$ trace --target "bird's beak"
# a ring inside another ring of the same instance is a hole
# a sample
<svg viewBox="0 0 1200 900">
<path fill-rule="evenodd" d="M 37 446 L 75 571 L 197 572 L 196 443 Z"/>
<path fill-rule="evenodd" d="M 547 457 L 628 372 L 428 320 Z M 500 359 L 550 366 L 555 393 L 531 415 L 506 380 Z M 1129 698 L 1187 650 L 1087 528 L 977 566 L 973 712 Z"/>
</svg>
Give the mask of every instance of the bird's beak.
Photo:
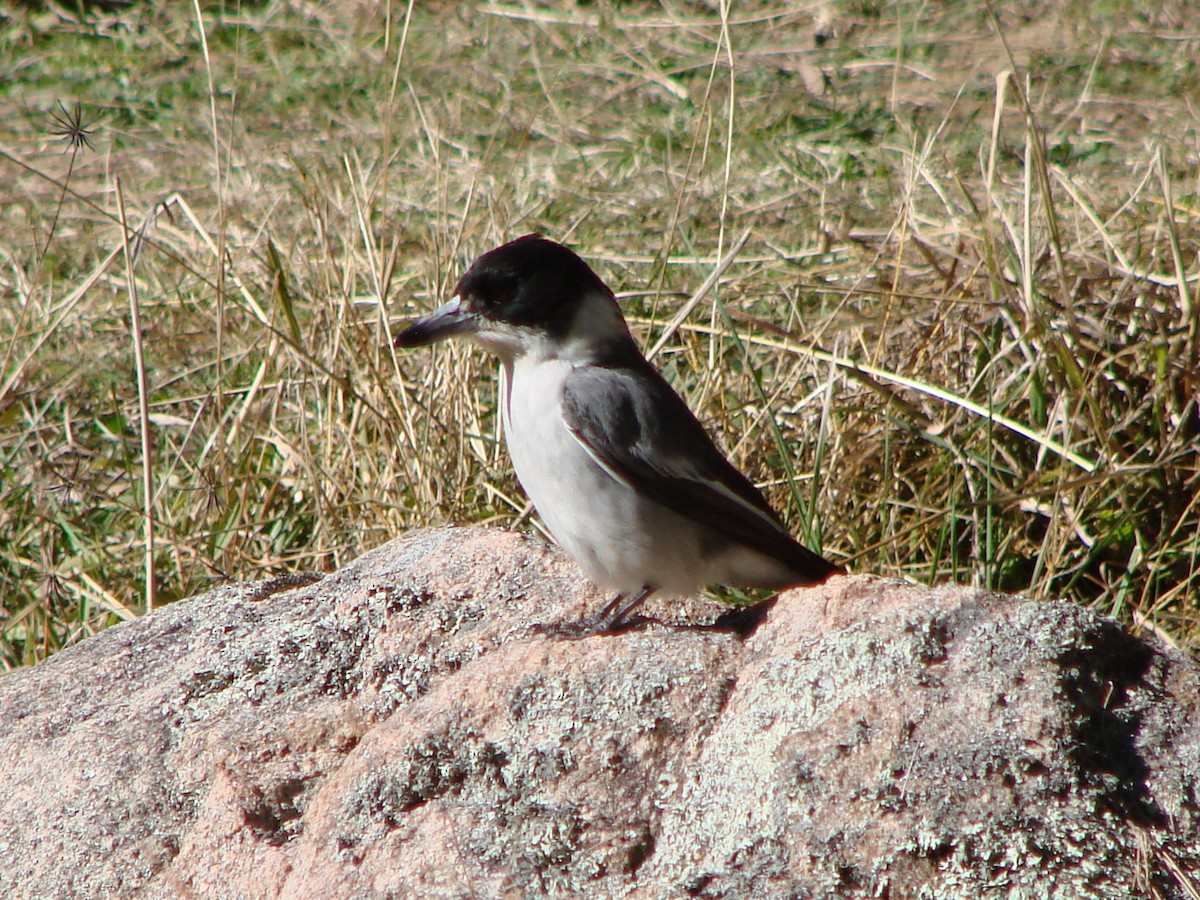
<svg viewBox="0 0 1200 900">
<path fill-rule="evenodd" d="M 472 334 L 478 330 L 480 324 L 478 318 L 463 309 L 462 299 L 456 296 L 427 316 L 415 321 L 394 338 L 393 346 L 397 348 L 411 348 L 425 346 L 456 335 Z"/>
</svg>

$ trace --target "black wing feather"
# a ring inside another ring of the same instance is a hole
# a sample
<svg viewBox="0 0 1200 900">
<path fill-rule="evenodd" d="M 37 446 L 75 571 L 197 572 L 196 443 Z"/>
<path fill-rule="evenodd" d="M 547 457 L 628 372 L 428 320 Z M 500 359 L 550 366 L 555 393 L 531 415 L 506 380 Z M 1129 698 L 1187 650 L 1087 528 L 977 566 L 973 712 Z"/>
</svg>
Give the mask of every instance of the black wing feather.
<svg viewBox="0 0 1200 900">
<path fill-rule="evenodd" d="M 649 363 L 639 356 L 615 366 L 589 366 L 576 369 L 565 381 L 562 406 L 565 424 L 605 468 L 643 494 L 684 517 L 702 523 L 722 535 L 781 561 L 803 578 L 816 582 L 842 570 L 795 541 L 757 488 L 724 458 L 688 407 Z"/>
</svg>

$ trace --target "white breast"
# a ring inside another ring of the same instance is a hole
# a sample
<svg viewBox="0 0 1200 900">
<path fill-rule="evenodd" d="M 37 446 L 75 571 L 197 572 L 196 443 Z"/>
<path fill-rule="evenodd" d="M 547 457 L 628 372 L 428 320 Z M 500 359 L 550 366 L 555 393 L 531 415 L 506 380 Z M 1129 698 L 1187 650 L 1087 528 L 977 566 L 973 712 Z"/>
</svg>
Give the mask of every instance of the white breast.
<svg viewBox="0 0 1200 900">
<path fill-rule="evenodd" d="M 599 467 L 562 421 L 561 410 L 562 385 L 574 366 L 565 360 L 524 357 L 504 366 L 505 385 L 504 424 L 507 444 L 519 480 L 552 534 L 599 586 L 632 592 L 650 584 L 670 594 L 691 594 L 709 583 L 699 536 L 690 522 L 657 504 L 646 500 Z"/>
</svg>

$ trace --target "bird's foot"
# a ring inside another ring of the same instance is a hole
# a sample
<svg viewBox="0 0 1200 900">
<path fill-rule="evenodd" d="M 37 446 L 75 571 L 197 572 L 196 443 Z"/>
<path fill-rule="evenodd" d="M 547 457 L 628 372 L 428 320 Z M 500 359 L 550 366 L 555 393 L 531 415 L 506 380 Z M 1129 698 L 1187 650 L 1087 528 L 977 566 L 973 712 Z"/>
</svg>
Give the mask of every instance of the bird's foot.
<svg viewBox="0 0 1200 900">
<path fill-rule="evenodd" d="M 630 615 L 614 602 L 597 614 L 577 621 L 532 625 L 531 633 L 566 640 L 579 640 L 591 637 L 614 636 L 655 626 L 684 630 L 707 631 L 733 634 L 744 640 L 752 636 L 765 620 L 779 599 L 777 595 L 755 604 L 730 608 L 709 624 L 667 624 L 658 619 L 642 615 Z"/>
<path fill-rule="evenodd" d="M 534 633 L 574 640 L 596 636 L 613 636 L 644 628 L 649 625 L 662 623 L 650 617 L 631 614 L 653 593 L 654 588 L 648 585 L 635 593 L 617 595 L 597 614 L 577 622 L 534 626 Z"/>
</svg>

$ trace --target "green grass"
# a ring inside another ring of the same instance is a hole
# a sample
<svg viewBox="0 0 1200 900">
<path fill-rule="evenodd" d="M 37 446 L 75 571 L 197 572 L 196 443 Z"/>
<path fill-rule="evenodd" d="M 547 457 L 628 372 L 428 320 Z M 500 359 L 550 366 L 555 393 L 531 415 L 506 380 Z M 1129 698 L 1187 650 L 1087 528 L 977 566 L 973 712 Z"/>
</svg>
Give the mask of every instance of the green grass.
<svg viewBox="0 0 1200 900">
<path fill-rule="evenodd" d="M 647 348 L 745 231 L 750 237 L 720 281 L 654 360 L 804 538 L 851 568 L 930 583 L 950 579 L 1088 604 L 1189 647 L 1200 645 L 1198 543 L 1200 132 L 1188 100 L 1200 87 L 1200 16 L 1189 4 L 1007 4 L 998 21 L 1018 74 L 1000 93 L 995 74 L 1011 66 L 986 7 L 832 2 L 827 22 L 787 4 L 738 3 L 724 31 L 719 13 L 703 4 L 414 5 L 384 6 L 202 6 L 202 24 L 190 5 L 0 11 L 0 572 L 0 666 L 22 667 L 147 607 L 145 470 L 150 471 L 155 603 L 186 597 L 221 579 L 336 567 L 406 529 L 442 522 L 522 523 L 525 504 L 497 437 L 493 365 L 461 346 L 397 355 L 388 350 L 389 327 L 438 303 L 473 256 L 510 237 L 538 229 L 577 248 L 616 289 Z M 91 136 L 72 152 L 51 115 L 78 104 Z M 129 286 L 136 284 L 148 397 L 141 411 Z M 131 267 L 125 262 L 117 183 L 133 230 L 151 215 Z"/>
</svg>

